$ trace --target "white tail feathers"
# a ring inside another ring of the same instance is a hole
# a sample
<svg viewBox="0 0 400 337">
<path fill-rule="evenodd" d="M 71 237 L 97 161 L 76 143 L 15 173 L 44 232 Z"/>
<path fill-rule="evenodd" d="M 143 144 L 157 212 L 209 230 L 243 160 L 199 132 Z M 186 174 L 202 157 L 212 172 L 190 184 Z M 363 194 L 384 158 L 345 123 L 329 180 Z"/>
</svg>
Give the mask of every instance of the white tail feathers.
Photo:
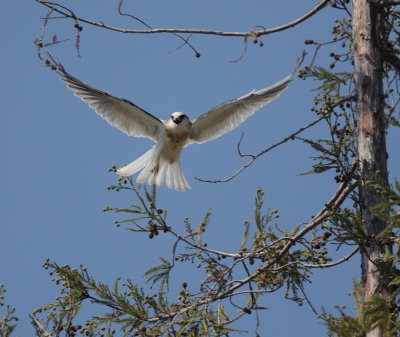
<svg viewBox="0 0 400 337">
<path fill-rule="evenodd" d="M 117 174 L 121 176 L 130 176 L 134 174 L 140 170 L 144 168 L 149 161 L 152 156 L 154 155 L 153 152 L 154 147 L 148 151 L 140 157 L 133 162 L 125 166 L 124 166 L 117 170 Z"/>
<path fill-rule="evenodd" d="M 191 187 L 186 179 L 184 175 L 178 158 L 172 163 L 161 156 L 157 165 L 155 158 L 156 151 L 155 146 L 133 162 L 117 170 L 117 174 L 124 176 L 129 176 L 143 169 L 138 176 L 136 180 L 137 183 L 142 184 L 147 181 L 149 185 L 154 185 L 161 186 L 165 182 L 169 188 L 181 191 L 186 191 L 186 189 L 191 189 Z"/>
</svg>

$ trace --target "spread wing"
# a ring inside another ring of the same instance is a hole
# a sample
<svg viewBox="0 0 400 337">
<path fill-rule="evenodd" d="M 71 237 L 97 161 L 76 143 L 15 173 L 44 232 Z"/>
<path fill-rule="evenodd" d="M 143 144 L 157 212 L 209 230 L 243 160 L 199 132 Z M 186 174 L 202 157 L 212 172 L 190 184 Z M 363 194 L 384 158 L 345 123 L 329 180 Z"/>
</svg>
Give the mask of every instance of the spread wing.
<svg viewBox="0 0 400 337">
<path fill-rule="evenodd" d="M 293 72 L 282 80 L 266 88 L 257 91 L 253 91 L 241 97 L 224 103 L 204 114 L 192 122 L 192 127 L 190 137 L 191 143 L 203 143 L 219 137 L 235 128 L 252 115 L 259 109 L 273 100 L 286 90 L 294 75 L 301 63 L 305 55 L 303 54 L 301 61 L 297 63 Z"/>
<path fill-rule="evenodd" d="M 99 90 L 84 83 L 66 72 L 62 65 L 56 64 L 58 74 L 61 75 L 61 80 L 66 83 L 67 87 L 75 93 L 73 94 L 85 102 L 110 124 L 118 128 L 129 136 L 142 137 L 146 137 L 156 141 L 156 136 L 160 130 L 160 128 L 164 128 L 163 123 L 155 117 L 126 99 L 119 98 L 107 92 Z"/>
</svg>

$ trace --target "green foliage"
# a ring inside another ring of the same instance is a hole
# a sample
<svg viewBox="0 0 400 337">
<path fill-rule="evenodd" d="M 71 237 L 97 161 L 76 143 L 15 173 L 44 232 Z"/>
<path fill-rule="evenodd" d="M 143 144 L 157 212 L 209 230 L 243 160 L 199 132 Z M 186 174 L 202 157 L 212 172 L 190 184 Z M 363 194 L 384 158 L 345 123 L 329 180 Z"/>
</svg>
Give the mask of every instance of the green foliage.
<svg viewBox="0 0 400 337">
<path fill-rule="evenodd" d="M 6 309 L 3 317 L 0 317 L 0 337 L 10 337 L 12 334 L 17 325 L 17 323 L 19 319 L 14 315 L 15 311 L 15 308 L 11 307 L 10 305 L 6 305 L 5 309 Z M 4 285 L 0 284 L 0 307 L 4 306 L 4 299 L 6 290 L 4 287 Z"/>
<path fill-rule="evenodd" d="M 242 316 L 265 309 L 260 303 L 262 297 L 270 293 L 283 290 L 286 298 L 302 305 L 305 299 L 304 284 L 310 282 L 311 270 L 325 265 L 331 261 L 328 246 L 337 247 L 344 238 L 334 235 L 334 226 L 329 227 L 321 222 L 299 224 L 289 231 L 278 225 L 279 215 L 278 210 L 264 209 L 265 200 L 263 189 L 257 189 L 255 200 L 254 222 L 245 221 L 243 237 L 238 241 L 236 254 L 208 248 L 206 240 L 210 225 L 211 211 L 208 211 L 197 226 L 193 226 L 187 217 L 184 221 L 184 233 L 179 233 L 168 224 L 165 210 L 157 206 L 155 188 L 150 192 L 134 185 L 131 178 L 123 178 L 114 186 L 108 186 L 109 190 L 134 192 L 139 203 L 124 208 L 106 207 L 103 211 L 114 211 L 120 218 L 115 225 L 124 225 L 132 234 L 139 235 L 148 234 L 149 239 L 155 239 L 161 234 L 172 237 L 171 258 L 160 257 L 161 264 L 149 268 L 144 274 L 150 284 L 150 289 L 143 289 L 129 279 L 124 282 L 117 278 L 112 287 L 97 281 L 82 265 L 77 269 L 66 266 L 61 267 L 48 260 L 43 265 L 54 276 L 53 281 L 61 286 L 60 295 L 55 302 L 35 310 L 33 314 L 33 322 L 40 335 L 45 336 L 40 326 L 57 333 L 62 330 L 69 331 L 70 335 L 78 332 L 87 336 L 112 336 L 119 334 L 126 336 L 223 336 L 235 331 L 230 325 Z M 199 274 L 200 284 L 190 286 L 184 281 L 180 289 L 168 289 L 177 263 L 183 263 L 196 269 Z M 73 324 L 85 303 L 98 304 L 106 313 L 94 315 L 81 324 Z M 333 218 L 334 210 L 325 214 L 326 220 Z M 44 323 L 40 323 L 38 315 L 44 315 Z M 151 290 L 158 283 L 158 291 Z"/>
<path fill-rule="evenodd" d="M 351 293 L 355 302 L 355 308 L 357 316 L 350 316 L 344 312 L 345 307 L 337 307 L 339 313 L 339 317 L 336 317 L 330 314 L 324 313 L 323 318 L 328 329 L 328 335 L 331 337 L 362 337 L 372 330 L 377 329 L 386 336 L 392 336 L 396 335 L 400 327 L 400 322 L 398 318 L 398 310 L 391 306 L 391 304 L 379 297 L 374 297 L 369 301 L 365 301 L 365 296 L 361 280 L 357 281 L 359 282 L 354 281 L 354 289 Z"/>
<path fill-rule="evenodd" d="M 389 235 L 399 236 L 400 224 L 400 184 L 396 179 L 392 185 L 387 185 L 385 184 L 377 178 L 377 180 L 368 182 L 378 193 L 381 197 L 381 203 L 373 208 L 375 214 L 386 221 L 387 225 L 384 231 L 383 230 L 378 237 L 383 238 Z"/>
<path fill-rule="evenodd" d="M 400 252 L 399 230 L 400 222 L 400 184 L 396 181 L 393 186 L 387 186 L 378 180 L 369 182 L 382 197 L 381 203 L 373 209 L 377 217 L 385 220 L 388 226 L 379 236 L 368 236 L 360 212 L 363 199 L 354 189 L 341 201 L 326 204 L 319 214 L 287 230 L 287 224 L 279 224 L 279 210 L 264 209 L 264 190 L 257 188 L 253 221 L 244 221 L 243 237 L 238 240 L 233 253 L 224 251 L 222 247 L 208 248 L 207 239 L 211 226 L 211 211 L 207 212 L 197 225 L 192 225 L 190 218 L 185 218 L 179 232 L 168 223 L 167 211 L 157 206 L 156 190 L 134 185 L 131 178 L 120 177 L 116 185 L 108 186 L 107 190 L 132 192 L 137 196 L 138 203 L 122 208 L 106 206 L 103 210 L 115 212 L 119 218 L 115 223 L 117 227 L 124 226 L 134 235 L 147 235 L 151 241 L 162 235 L 171 238 L 171 254 L 160 257 L 161 264 L 148 268 L 144 275 L 150 288 L 142 287 L 129 279 L 122 283 L 118 277 L 111 287 L 94 279 L 82 265 L 77 270 L 67 266 L 61 267 L 47 259 L 44 266 L 54 276 L 53 281 L 61 286 L 60 295 L 55 302 L 35 310 L 31 316 L 38 336 L 60 335 L 61 331 L 72 337 L 78 333 L 88 336 L 226 336 L 237 331 L 231 325 L 245 315 L 255 314 L 258 321 L 258 312 L 263 309 L 262 300 L 270 293 L 281 291 L 287 299 L 301 305 L 306 302 L 326 325 L 329 336 L 345 337 L 364 336 L 375 327 L 387 335 L 394 335 L 399 332 L 398 307 L 400 277 L 397 269 Z M 310 63 L 298 72 L 300 79 L 318 81 L 312 108 L 318 119 L 324 121 L 327 132 L 323 139 L 292 137 L 311 147 L 314 154 L 312 168 L 301 174 L 333 173 L 334 181 L 350 188 L 351 181 L 360 181 L 357 160 L 357 125 L 355 91 L 353 84 L 353 57 L 352 24 L 347 0 L 331 0 L 330 5 L 344 15 L 334 21 L 331 40 L 326 42 L 306 40 L 306 44 L 312 44 L 316 51 Z M 352 256 L 345 250 L 350 245 L 364 252 L 372 245 L 379 245 L 384 253 L 382 263 L 377 266 L 382 276 L 381 281 L 394 288 L 390 302 L 374 296 L 367 303 L 361 282 L 354 282 L 355 316 L 347 315 L 344 307 L 338 307 L 338 316 L 316 312 L 305 292 L 305 285 L 312 281 L 311 275 L 314 268 L 328 268 L 343 262 Z M 387 129 L 400 126 L 396 113 L 399 102 L 398 63 L 389 62 L 400 58 L 400 39 L 397 28 L 400 24 L 400 12 L 393 7 L 381 7 L 383 16 L 380 35 L 385 59 L 383 73 L 385 85 L 384 103 Z M 200 283 L 188 286 L 187 282 L 176 282 L 174 274 L 177 264 L 183 264 L 197 274 Z M 102 309 L 102 314 L 93 314 L 82 324 L 72 322 L 82 319 L 78 315 L 84 305 L 92 305 Z M 328 49 L 331 60 L 329 64 L 316 64 L 318 55 Z M 12 310 L 7 312 L 2 331 L 12 332 Z M 333 262 L 333 256 L 349 254 Z M 391 245 L 396 243 L 396 252 L 392 254 Z M 339 188 L 335 197 L 339 198 L 343 189 Z M 117 172 L 114 165 L 109 171 Z"/>
<path fill-rule="evenodd" d="M 172 266 L 168 261 L 161 257 L 160 258 L 163 264 L 156 266 L 152 267 L 146 271 L 144 275 L 149 277 L 146 282 L 152 281 L 152 285 L 157 282 L 160 281 L 160 289 L 164 289 L 164 285 L 168 291 L 169 289 L 169 276 L 170 272 L 173 267 L 173 263 Z"/>
<path fill-rule="evenodd" d="M 356 129 L 354 106 L 354 91 L 350 90 L 353 74 L 348 72 L 338 72 L 330 71 L 320 66 L 312 65 L 315 61 L 317 54 L 324 44 L 318 44 L 314 57 L 310 64 L 299 72 L 299 77 L 303 79 L 312 79 L 323 83 L 313 89 L 318 93 L 314 99 L 314 106 L 310 109 L 313 111 L 325 121 L 328 127 L 330 138 L 314 140 L 296 137 L 312 147 L 316 151 L 317 155 L 312 157 L 317 163 L 313 165 L 313 169 L 302 174 L 322 173 L 334 168 L 338 174 L 335 177 L 338 183 L 347 177 L 347 174 L 357 153 L 355 141 Z M 345 63 L 351 61 L 349 54 L 340 54 L 331 53 L 335 59 L 330 68 L 333 69 L 336 62 L 341 62 Z"/>
</svg>

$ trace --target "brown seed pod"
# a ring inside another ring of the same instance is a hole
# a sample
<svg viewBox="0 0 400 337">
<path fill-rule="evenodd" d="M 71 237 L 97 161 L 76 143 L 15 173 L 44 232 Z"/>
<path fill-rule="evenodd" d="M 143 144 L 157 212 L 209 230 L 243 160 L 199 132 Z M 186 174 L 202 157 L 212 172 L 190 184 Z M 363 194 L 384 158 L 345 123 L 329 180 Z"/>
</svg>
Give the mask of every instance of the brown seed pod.
<svg viewBox="0 0 400 337">
<path fill-rule="evenodd" d="M 323 235 L 325 238 L 329 238 L 332 234 L 331 232 L 325 231 L 323 234 Z"/>
</svg>

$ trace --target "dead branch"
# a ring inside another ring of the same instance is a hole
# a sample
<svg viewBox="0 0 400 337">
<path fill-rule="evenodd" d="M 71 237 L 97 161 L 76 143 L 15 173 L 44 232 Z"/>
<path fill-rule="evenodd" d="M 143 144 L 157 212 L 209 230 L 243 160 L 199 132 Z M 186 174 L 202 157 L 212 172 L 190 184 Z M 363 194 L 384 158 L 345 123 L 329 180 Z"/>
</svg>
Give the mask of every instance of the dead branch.
<svg viewBox="0 0 400 337">
<path fill-rule="evenodd" d="M 149 29 L 153 29 L 152 27 L 143 20 L 131 14 L 122 12 L 122 10 L 123 0 L 120 0 L 119 6 L 118 7 L 118 11 L 121 16 L 127 16 L 141 23 Z M 179 49 L 185 45 L 188 45 L 195 53 L 196 57 L 200 57 L 200 53 L 189 43 L 189 40 L 192 35 L 191 33 L 188 38 L 184 38 L 184 37 L 177 33 L 172 33 L 179 38 L 184 41 L 179 47 L 171 51 L 170 52 L 170 53 L 175 51 Z"/>
<path fill-rule="evenodd" d="M 202 182 L 215 183 L 224 183 L 230 181 L 238 175 L 244 170 L 248 167 L 257 159 L 268 152 L 277 147 L 285 143 L 290 140 L 294 140 L 295 136 L 296 136 L 307 129 L 313 126 L 319 122 L 324 119 L 324 116 L 320 116 L 312 122 L 307 125 L 302 127 L 282 140 L 272 145 L 259 153 L 255 155 L 249 154 L 242 154 L 240 150 L 240 146 L 243 138 L 243 132 L 240 139 L 238 143 L 238 150 L 239 156 L 244 157 L 252 157 L 249 161 L 233 174 L 229 177 L 225 179 L 217 180 L 208 180 L 197 177 L 194 178 Z M 344 102 L 354 98 L 354 96 L 347 96 L 336 103 L 331 107 L 334 108 L 338 106 Z"/>
<path fill-rule="evenodd" d="M 52 333 L 50 333 L 47 331 L 36 317 L 34 314 L 30 315 L 30 316 L 33 322 L 33 324 L 35 328 L 38 332 L 39 333 L 44 337 L 52 337 Z"/>
<path fill-rule="evenodd" d="M 102 22 L 98 22 L 79 17 L 69 9 L 64 6 L 62 6 L 56 2 L 37 0 L 37 2 L 45 6 L 51 10 L 62 15 L 62 18 L 70 18 L 76 21 L 84 22 L 84 23 L 122 33 L 131 34 L 141 34 L 178 33 L 214 35 L 222 36 L 243 37 L 253 36 L 256 37 L 282 31 L 294 27 L 314 15 L 328 4 L 329 0 L 321 0 L 315 7 L 308 11 L 302 16 L 286 24 L 276 27 L 268 29 L 263 29 L 258 31 L 242 32 L 231 32 L 214 30 L 200 29 L 157 28 L 141 29 L 127 29 L 115 27 L 107 25 Z M 143 21 L 135 17 L 135 18 L 143 23 Z"/>
</svg>

